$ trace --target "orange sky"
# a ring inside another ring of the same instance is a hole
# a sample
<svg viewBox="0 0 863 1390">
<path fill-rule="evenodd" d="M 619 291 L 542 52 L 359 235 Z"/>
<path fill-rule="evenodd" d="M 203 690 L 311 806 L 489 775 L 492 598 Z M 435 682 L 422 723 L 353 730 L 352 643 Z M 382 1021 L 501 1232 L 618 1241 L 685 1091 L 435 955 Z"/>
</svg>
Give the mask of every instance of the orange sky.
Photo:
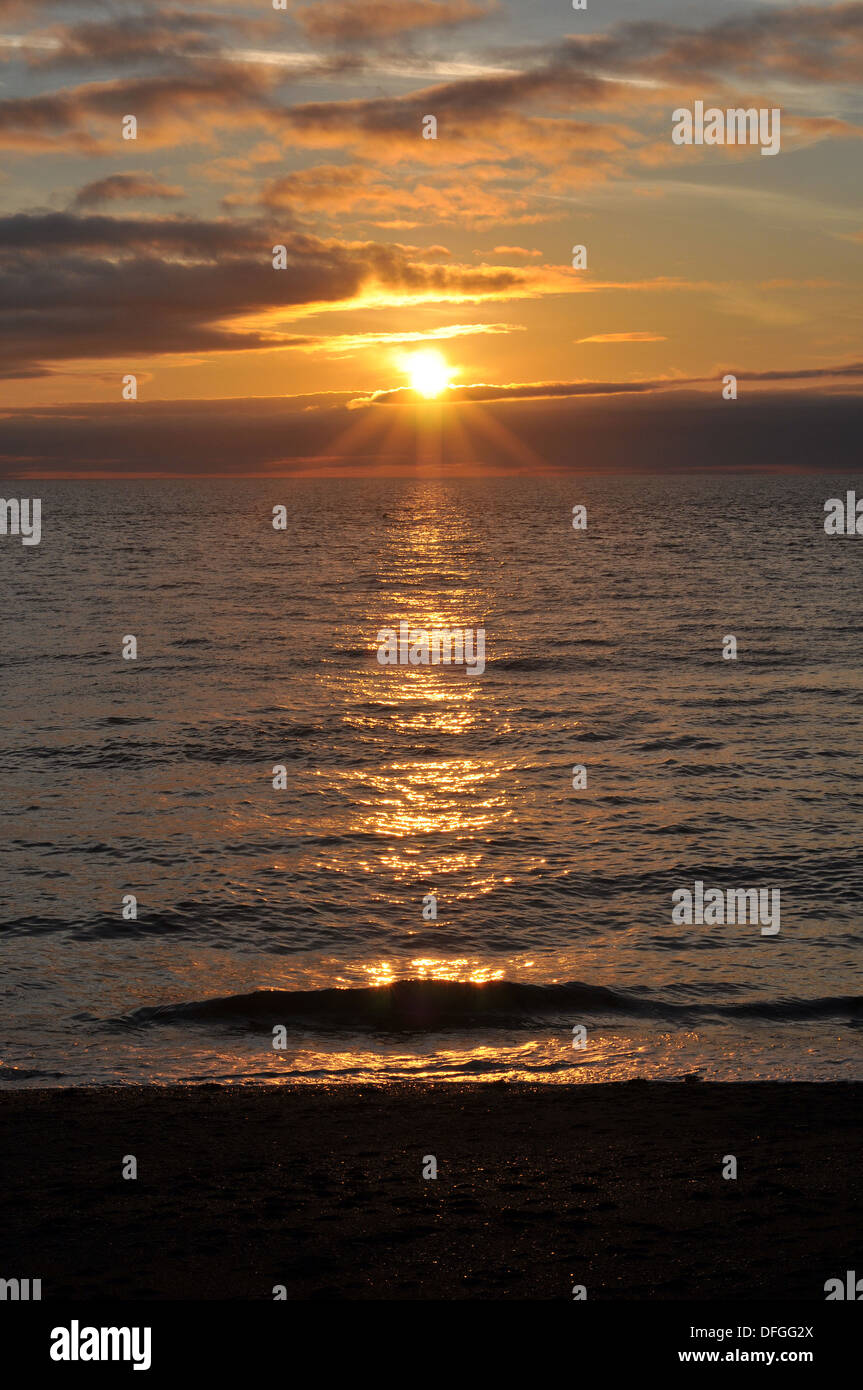
<svg viewBox="0 0 863 1390">
<path fill-rule="evenodd" d="M 278 11 L 263 3 L 191 2 L 177 11 L 154 4 L 0 0 L 2 198 L 0 268 L 5 293 L 2 404 L 20 426 L 4 467 L 39 467 L 40 451 L 22 446 L 24 414 L 34 406 L 56 422 L 69 403 L 107 408 L 85 417 L 107 428 L 127 374 L 137 377 L 139 415 L 155 403 L 275 397 L 292 411 L 341 409 L 336 439 L 371 396 L 410 386 L 410 353 L 432 347 L 443 356 L 452 384 L 447 401 L 584 395 L 590 384 L 662 391 L 679 381 L 715 400 L 729 371 L 754 391 L 858 393 L 861 379 L 860 71 L 863 52 L 863 5 L 727 5 L 659 0 L 637 10 L 619 1 L 584 11 L 487 0 L 317 0 Z M 682 147 L 671 142 L 672 111 L 697 102 L 781 110 L 781 151 L 768 159 L 755 147 Z M 572 268 L 573 246 L 586 246 L 586 268 Z M 75 426 L 68 421 L 70 468 L 76 469 Z M 286 269 L 272 268 L 275 245 L 286 247 Z M 137 119 L 137 139 L 121 136 L 127 115 Z M 427 115 L 437 120 L 437 139 L 422 138 Z"/>
</svg>

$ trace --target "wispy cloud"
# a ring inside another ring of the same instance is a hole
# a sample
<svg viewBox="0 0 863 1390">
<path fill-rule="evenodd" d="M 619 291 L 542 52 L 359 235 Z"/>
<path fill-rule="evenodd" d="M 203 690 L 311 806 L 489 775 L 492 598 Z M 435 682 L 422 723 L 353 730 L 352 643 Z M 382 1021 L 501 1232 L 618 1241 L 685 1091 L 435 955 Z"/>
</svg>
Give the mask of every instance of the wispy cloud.
<svg viewBox="0 0 863 1390">
<path fill-rule="evenodd" d="M 580 344 L 586 344 L 590 343 L 603 344 L 643 342 L 664 342 L 668 339 L 663 335 L 645 331 L 637 332 L 612 332 L 596 334 L 575 340 Z"/>
<path fill-rule="evenodd" d="M 635 395 L 712 386 L 718 399 L 722 375 L 695 377 L 670 375 L 646 380 L 589 380 L 554 382 L 521 382 L 496 385 L 483 383 L 451 385 L 445 389 L 447 403 L 590 397 L 617 395 Z M 735 374 L 740 381 L 759 382 L 853 380 L 863 380 L 863 361 L 816 368 L 780 369 L 762 372 L 739 371 Z M 396 387 L 353 399 L 351 406 L 408 404 L 416 399 L 414 391 L 406 387 Z"/>
<path fill-rule="evenodd" d="M 484 19 L 497 10 L 497 0 L 337 0 L 323 5 L 319 0 L 305 1 L 301 4 L 294 4 L 293 13 L 303 30 L 314 39 L 341 43 L 404 34 L 423 29 L 451 28 Z"/>
<path fill-rule="evenodd" d="M 164 184 L 148 173 L 133 174 L 129 173 L 118 173 L 94 181 L 81 188 L 76 195 L 73 204 L 76 209 L 88 209 L 99 205 L 122 201 L 161 200 L 174 200 L 183 197 L 183 189 L 176 185 Z"/>
</svg>

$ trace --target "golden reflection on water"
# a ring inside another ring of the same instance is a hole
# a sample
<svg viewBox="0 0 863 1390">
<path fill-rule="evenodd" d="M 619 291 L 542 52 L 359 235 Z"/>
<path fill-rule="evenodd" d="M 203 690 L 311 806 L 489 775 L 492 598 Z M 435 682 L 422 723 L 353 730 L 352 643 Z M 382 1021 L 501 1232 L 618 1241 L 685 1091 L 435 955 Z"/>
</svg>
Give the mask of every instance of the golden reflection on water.
<svg viewBox="0 0 863 1390">
<path fill-rule="evenodd" d="M 395 1076 L 409 1080 L 508 1081 L 555 1083 L 624 1081 L 645 1075 L 668 1079 L 703 1063 L 703 1046 L 698 1033 L 688 1031 L 648 1038 L 596 1029 L 586 1051 L 573 1050 L 567 1035 L 507 1041 L 497 1046 L 491 1043 L 448 1045 L 438 1036 L 421 1040 L 414 1051 L 405 1050 L 404 1043 L 390 1046 L 321 1049 L 312 1047 L 290 1057 L 291 1080 L 296 1081 L 313 1072 L 326 1075 L 328 1081 L 337 1079 L 389 1082 Z M 275 1060 L 269 1079 L 278 1080 L 282 1062 Z"/>
<path fill-rule="evenodd" d="M 342 804 L 341 823 L 379 914 L 391 907 L 395 923 L 403 917 L 405 887 L 417 892 L 417 926 L 433 934 L 436 924 L 419 919 L 419 895 L 444 891 L 448 903 L 489 894 L 513 877 L 489 858 L 488 846 L 517 824 L 518 761 L 496 750 L 512 727 L 510 715 L 490 693 L 486 677 L 469 677 L 462 666 L 381 666 L 377 661 L 377 633 L 405 621 L 412 628 L 482 628 L 498 604 L 492 585 L 501 571 L 489 558 L 476 520 L 455 507 L 433 483 L 416 489 L 388 519 L 386 537 L 374 563 L 376 581 L 358 627 L 349 623 L 342 634 L 345 649 L 366 651 L 365 659 L 326 668 L 327 702 L 339 701 L 350 737 L 379 756 L 320 770 Z M 432 955 L 424 940 L 425 954 L 409 959 L 395 957 L 353 963 L 375 987 L 384 988 L 404 978 L 483 985 L 507 977 L 498 955 L 487 964 L 478 953 Z M 422 1036 L 417 1036 L 411 1056 L 398 1059 L 412 1074 L 431 1075 L 466 1062 L 492 1066 L 498 1050 L 491 1046 L 453 1050 L 451 1058 L 433 1048 L 434 1064 Z M 385 1058 L 364 1051 L 344 1056 L 347 1067 L 384 1071 Z M 495 632 L 486 630 L 486 662 L 494 649 Z M 338 965 L 327 983 L 344 978 Z M 466 735 L 471 737 L 472 753 L 464 753 Z"/>
<path fill-rule="evenodd" d="M 491 768 L 471 759 L 444 759 L 390 764 L 383 775 L 372 778 L 372 796 L 358 795 L 362 827 L 383 836 L 402 839 L 433 832 L 477 832 L 500 826 L 511 814 L 505 784 L 500 783 L 506 768 Z M 501 784 L 495 787 L 487 785 L 491 778 Z"/>
<path fill-rule="evenodd" d="M 481 984 L 504 978 L 505 970 L 472 964 L 468 957 L 444 958 L 417 957 L 409 962 L 411 978 L 451 982 L 463 982 Z M 404 969 L 398 969 L 391 961 L 383 961 L 362 966 L 369 976 L 369 983 L 374 986 L 388 986 L 404 976 Z"/>
<path fill-rule="evenodd" d="M 342 806 L 341 828 L 357 847 L 358 864 L 381 903 L 391 898 L 394 914 L 403 912 L 403 898 L 393 897 L 392 888 L 412 885 L 427 893 L 445 876 L 450 900 L 485 896 L 513 879 L 489 862 L 487 843 L 507 833 L 517 817 L 518 761 L 497 753 L 464 755 L 464 736 L 497 744 L 512 728 L 510 716 L 491 695 L 483 677 L 469 677 L 463 667 L 381 666 L 376 660 L 378 631 L 406 622 L 413 628 L 477 628 L 498 603 L 488 578 L 497 572 L 483 552 L 485 542 L 475 519 L 457 508 L 437 486 L 430 484 L 418 487 L 387 520 L 385 539 L 373 563 L 376 581 L 357 630 L 349 625 L 342 634 L 345 648 L 366 651 L 366 658 L 347 666 L 332 664 L 322 673 L 327 703 L 340 702 L 345 725 L 361 747 L 379 751 L 379 757 L 317 770 L 317 775 L 332 785 Z M 486 661 L 494 634 L 487 632 Z"/>
</svg>

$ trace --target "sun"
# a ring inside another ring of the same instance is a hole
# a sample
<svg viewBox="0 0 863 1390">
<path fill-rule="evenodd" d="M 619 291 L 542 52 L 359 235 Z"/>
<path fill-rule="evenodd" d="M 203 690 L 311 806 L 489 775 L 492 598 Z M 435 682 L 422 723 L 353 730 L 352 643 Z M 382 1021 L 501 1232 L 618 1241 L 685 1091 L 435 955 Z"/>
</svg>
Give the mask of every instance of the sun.
<svg viewBox="0 0 863 1390">
<path fill-rule="evenodd" d="M 411 354 L 403 359 L 403 366 L 409 377 L 412 389 L 418 394 L 428 399 L 439 396 L 447 387 L 454 370 L 447 365 L 441 353 L 434 349 L 425 349 Z"/>
</svg>

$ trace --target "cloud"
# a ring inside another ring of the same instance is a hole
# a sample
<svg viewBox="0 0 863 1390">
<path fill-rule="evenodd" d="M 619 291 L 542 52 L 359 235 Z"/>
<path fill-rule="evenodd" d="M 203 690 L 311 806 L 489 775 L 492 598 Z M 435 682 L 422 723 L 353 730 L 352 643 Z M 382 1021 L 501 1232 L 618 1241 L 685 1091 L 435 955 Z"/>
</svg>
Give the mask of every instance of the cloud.
<svg viewBox="0 0 863 1390">
<path fill-rule="evenodd" d="M 622 393 L 573 399 L 516 399 L 458 406 L 459 430 L 443 432 L 444 472 L 492 473 L 588 470 L 595 473 L 643 472 L 650 473 L 766 469 L 823 471 L 831 476 L 857 471 L 863 414 L 863 396 L 770 393 L 730 406 L 718 394 Z M 0 446 L 0 472 L 14 478 L 220 475 L 224 476 L 385 475 L 416 477 L 416 409 L 369 411 L 361 432 L 349 427 L 357 419 L 348 409 L 346 396 L 313 397 L 122 403 L 5 411 Z M 134 409 L 135 426 L 129 429 L 129 410 Z"/>
<path fill-rule="evenodd" d="M 258 205 L 273 210 L 313 216 L 336 222 L 348 212 L 358 220 L 389 228 L 405 228 L 423 225 L 480 225 L 490 223 L 536 222 L 560 215 L 559 210 L 538 211 L 529 191 L 519 192 L 505 182 L 513 177 L 510 169 L 474 167 L 469 182 L 460 175 L 423 172 L 416 178 L 404 173 L 397 182 L 383 171 L 361 163 L 346 165 L 321 164 L 266 181 L 255 198 L 235 192 L 223 200 L 226 207 Z"/>
<path fill-rule="evenodd" d="M 389 158 L 442 162 L 494 156 L 499 151 L 540 154 L 553 163 L 578 161 L 585 167 L 600 154 L 618 157 L 605 163 L 618 163 L 634 149 L 653 161 L 670 157 L 666 127 L 661 150 L 646 116 L 652 111 L 665 125 L 672 106 L 686 95 L 736 94 L 735 84 L 756 85 L 764 98 L 776 84 L 815 84 L 857 84 L 863 60 L 863 3 L 834 6 L 803 6 L 726 19 L 700 30 L 653 21 L 629 22 L 606 33 L 568 35 L 551 45 L 538 45 L 518 55 L 519 68 L 513 71 L 444 82 L 398 96 L 299 103 L 285 115 L 297 138 L 309 146 L 371 150 L 385 143 Z M 801 117 L 798 125 L 804 138 L 845 137 L 855 127 L 834 117 Z M 609 130 L 605 121 L 572 121 L 574 107 L 581 113 L 631 109 L 640 112 L 639 128 Z M 438 121 L 438 141 L 421 141 L 422 118 L 431 113 Z"/>
<path fill-rule="evenodd" d="M 645 380 L 624 380 L 614 381 L 592 380 L 554 382 L 528 382 L 501 384 L 449 384 L 442 399 L 449 405 L 461 402 L 485 402 L 511 400 L 544 399 L 630 395 L 715 386 L 717 398 L 723 373 L 735 370 L 729 366 L 713 377 L 687 377 L 672 375 Z M 781 369 L 759 372 L 739 370 L 734 373 L 739 381 L 760 382 L 797 381 L 814 381 L 825 382 L 844 379 L 863 379 L 863 361 L 813 368 Z M 354 408 L 371 405 L 405 405 L 416 400 L 415 393 L 407 386 L 374 392 L 371 396 L 356 398 L 349 403 Z"/>
<path fill-rule="evenodd" d="M 155 199 L 171 200 L 183 197 L 183 189 L 178 186 L 161 183 L 148 173 L 134 174 L 121 173 L 108 176 L 90 183 L 81 188 L 75 197 L 73 207 L 84 209 L 111 202 Z"/>
<path fill-rule="evenodd" d="M 421 29 L 450 28 L 486 18 L 498 8 L 496 0 L 411 0 L 330 0 L 326 5 L 317 0 L 294 7 L 293 13 L 304 32 L 312 38 L 330 42 L 347 42 L 393 36 Z"/>
<path fill-rule="evenodd" d="M 34 10 L 39 11 L 46 8 L 56 7 L 60 0 L 0 0 L 0 17 L 7 15 L 13 16 L 24 11 L 31 15 Z"/>
<path fill-rule="evenodd" d="M 0 370 L 19 374 L 26 363 L 38 369 L 68 359 L 119 359 L 126 365 L 140 355 L 243 351 L 318 345 L 320 339 L 298 335 L 290 326 L 299 317 L 326 307 L 404 305 L 533 297 L 570 288 L 575 274 L 555 267 L 514 268 L 423 262 L 422 253 L 391 243 L 326 240 L 299 233 L 280 236 L 287 253 L 287 268 L 273 270 L 273 229 L 260 224 L 173 217 L 76 216 L 68 213 L 17 214 L 0 220 L 0 300 L 16 309 L 0 321 Z"/>
<path fill-rule="evenodd" d="M 482 159 L 504 163 L 518 155 L 546 169 L 595 180 L 609 178 L 638 163 L 652 165 L 675 157 L 667 132 L 668 109 L 689 94 L 737 97 L 734 85 L 756 86 L 763 100 L 777 84 L 786 97 L 789 80 L 800 88 L 857 83 L 863 60 L 863 4 L 805 5 L 734 16 L 700 28 L 646 20 L 615 25 L 609 32 L 574 33 L 512 52 L 511 67 L 486 72 L 469 63 L 469 74 L 398 95 L 291 103 L 278 90 L 286 77 L 376 73 L 380 58 L 373 45 L 431 21 L 455 23 L 490 12 L 480 0 L 374 0 L 324 5 L 316 2 L 296 12 L 309 33 L 362 34 L 364 49 L 334 56 L 284 51 L 284 27 L 279 17 L 156 9 L 88 24 L 67 25 L 37 34 L 30 61 L 121 65 L 148 59 L 164 69 L 160 74 L 101 82 L 0 102 L 0 142 L 10 149 L 76 148 L 92 153 L 115 150 L 120 117 L 129 112 L 143 119 L 149 144 L 208 143 L 216 129 L 260 128 L 307 148 L 357 149 L 367 159 L 386 153 L 386 164 L 461 165 Z M 802 142 L 848 138 L 860 129 L 849 119 L 791 111 L 786 128 Z M 406 77 L 416 73 L 416 56 L 407 51 L 400 66 L 391 51 L 386 60 Z M 422 118 L 433 113 L 440 124 L 438 141 L 421 139 Z M 241 48 L 238 37 L 268 35 L 270 49 Z M 609 123 L 610 110 L 638 113 L 631 127 Z M 509 169 L 511 188 L 527 178 L 532 169 Z M 422 221 L 421 210 L 407 208 L 391 215 Z"/>
<path fill-rule="evenodd" d="M 185 11 L 153 8 L 151 12 L 126 13 L 103 20 L 53 25 L 37 32 L 23 35 L 16 50 L 31 67 L 42 68 L 86 66 L 92 64 L 109 64 L 113 69 L 155 58 L 161 65 L 178 69 L 202 58 L 223 56 L 229 44 L 236 45 L 239 36 L 247 40 L 273 35 L 273 21 L 229 14 L 196 14 Z"/>
<path fill-rule="evenodd" d="M 588 381 L 511 383 L 499 385 L 481 383 L 447 386 L 444 398 L 447 406 L 461 402 L 484 402 L 510 400 L 545 399 L 623 395 L 633 395 L 704 383 L 704 378 L 682 380 L 669 377 L 643 381 Z M 354 408 L 370 405 L 406 405 L 416 401 L 416 394 L 410 387 L 399 387 L 375 392 L 368 397 L 355 398 L 350 404 Z"/>
<path fill-rule="evenodd" d="M 579 344 L 600 344 L 638 342 L 664 342 L 668 340 L 665 336 L 649 332 L 625 332 L 611 333 L 594 334 L 596 335 L 575 340 Z"/>
<path fill-rule="evenodd" d="M 802 148 L 826 139 L 863 139 L 863 127 L 835 117 L 809 117 L 796 113 L 786 117 L 783 141 L 787 132 L 793 137 L 793 148 Z M 861 55 L 861 70 L 863 70 L 863 55 Z"/>
<path fill-rule="evenodd" d="M 72 146 L 88 153 L 112 153 L 127 148 L 120 129 L 125 114 L 137 116 L 139 140 L 149 148 L 174 144 L 181 139 L 193 144 L 210 142 L 216 126 L 266 123 L 262 99 L 272 79 L 268 73 L 227 64 L 212 64 L 203 75 L 151 77 L 87 84 L 33 97 L 0 99 L 0 147 L 36 150 L 56 149 L 67 154 Z"/>
<path fill-rule="evenodd" d="M 493 247 L 491 254 L 503 256 L 510 258 L 521 258 L 528 259 L 541 257 L 542 253 L 536 249 L 530 249 L 518 246 L 512 246 L 501 245 Z M 474 254 L 482 254 L 480 251 Z"/>
<path fill-rule="evenodd" d="M 472 336 L 501 335 L 524 331 L 524 325 L 517 324 L 488 322 L 484 323 L 447 325 L 429 329 L 412 331 L 366 332 L 321 336 L 310 344 L 313 350 L 324 350 L 331 355 L 349 354 L 373 346 L 406 346 L 410 344 L 451 340 L 457 338 Z"/>
<path fill-rule="evenodd" d="M 838 378 L 848 378 L 852 379 L 863 378 L 863 361 L 817 367 L 786 370 L 776 369 L 755 372 L 737 371 L 738 379 L 759 382 L 790 381 L 825 381 Z"/>
<path fill-rule="evenodd" d="M 401 96 L 298 103 L 285 112 L 286 123 L 310 147 L 368 146 L 385 141 L 392 156 L 438 162 L 449 159 L 477 158 L 481 152 L 494 159 L 510 153 L 507 144 L 482 142 L 505 132 L 534 148 L 556 136 L 558 157 L 565 148 L 565 136 L 591 133 L 608 148 L 613 135 L 585 123 L 555 123 L 555 131 L 540 122 L 513 118 L 512 103 L 532 93 L 540 94 L 546 85 L 542 73 L 482 78 L 440 84 Z M 586 78 L 573 84 L 572 100 L 582 98 L 591 105 L 611 100 L 605 85 L 596 79 Z M 427 113 L 436 116 L 439 137 L 434 141 L 422 139 L 423 121 Z"/>
<path fill-rule="evenodd" d="M 666 81 L 732 77 L 739 79 L 789 78 L 820 83 L 827 81 L 856 84 L 859 80 L 861 54 L 863 50 L 863 4 L 847 3 L 832 6 L 799 4 L 771 10 L 760 8 L 750 13 L 723 19 L 702 29 L 683 29 L 670 24 L 642 21 L 625 24 L 593 46 L 594 57 L 629 71 L 636 68 Z"/>
</svg>

